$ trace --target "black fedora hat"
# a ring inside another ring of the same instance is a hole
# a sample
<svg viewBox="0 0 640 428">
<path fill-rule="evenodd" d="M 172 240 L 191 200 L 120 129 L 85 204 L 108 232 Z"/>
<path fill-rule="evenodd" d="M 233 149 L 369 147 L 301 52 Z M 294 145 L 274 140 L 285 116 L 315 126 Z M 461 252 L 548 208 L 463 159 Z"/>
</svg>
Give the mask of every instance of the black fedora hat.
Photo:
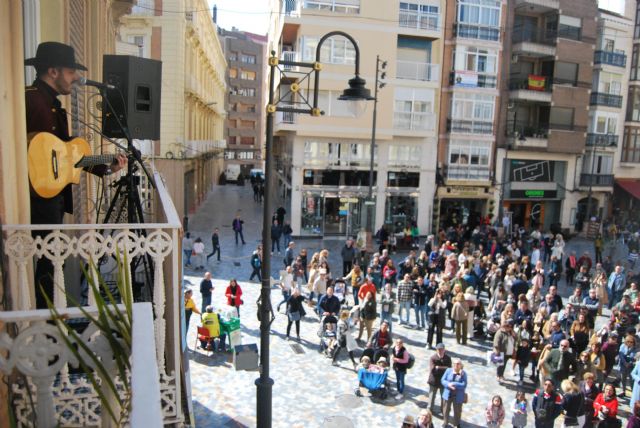
<svg viewBox="0 0 640 428">
<path fill-rule="evenodd" d="M 74 49 L 70 46 L 59 42 L 44 42 L 39 44 L 34 58 L 25 59 L 25 65 L 39 67 L 37 66 L 59 67 L 63 67 L 82 70 L 88 70 L 85 66 L 76 62 Z"/>
</svg>

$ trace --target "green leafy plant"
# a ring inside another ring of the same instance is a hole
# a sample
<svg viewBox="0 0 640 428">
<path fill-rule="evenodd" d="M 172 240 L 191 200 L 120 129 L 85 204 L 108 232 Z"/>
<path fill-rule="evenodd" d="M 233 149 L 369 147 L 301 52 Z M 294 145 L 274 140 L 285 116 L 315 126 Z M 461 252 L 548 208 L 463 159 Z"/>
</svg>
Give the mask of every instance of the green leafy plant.
<svg viewBox="0 0 640 428">
<path fill-rule="evenodd" d="M 131 368 L 130 358 L 132 346 L 132 314 L 133 298 L 129 272 L 130 267 L 126 255 L 122 257 L 117 253 L 118 274 L 116 284 L 123 310 L 118 306 L 118 302 L 92 261 L 87 269 L 82 269 L 91 291 L 95 297 L 97 314 L 92 316 L 78 301 L 67 293 L 67 298 L 73 306 L 78 308 L 91 324 L 97 328 L 103 338 L 107 340 L 113 356 L 113 362 L 104 361 L 90 349 L 80 336 L 65 320 L 53 303 L 41 288 L 54 322 L 66 346 L 78 362 L 81 372 L 87 376 L 100 400 L 102 408 L 102 417 L 109 416 L 118 427 L 124 425 L 130 412 L 131 396 L 131 385 L 129 379 Z M 123 386 L 119 389 L 114 379 L 113 366 Z M 97 280 L 88 272 L 97 271 Z"/>
</svg>

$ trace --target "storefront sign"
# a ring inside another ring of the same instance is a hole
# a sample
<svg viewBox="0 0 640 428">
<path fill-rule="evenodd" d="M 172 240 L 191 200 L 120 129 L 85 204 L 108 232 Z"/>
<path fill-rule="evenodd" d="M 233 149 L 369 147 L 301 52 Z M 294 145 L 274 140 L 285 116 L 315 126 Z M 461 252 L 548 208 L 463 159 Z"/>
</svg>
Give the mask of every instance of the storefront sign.
<svg viewBox="0 0 640 428">
<path fill-rule="evenodd" d="M 552 199 L 557 198 L 557 190 L 540 190 L 536 189 L 534 190 L 511 190 L 510 195 L 511 199 L 522 199 L 520 198 L 529 199 Z"/>
<path fill-rule="evenodd" d="M 439 188 L 439 192 L 441 197 L 488 197 L 488 195 L 485 191 L 486 187 L 464 186 L 447 186 Z"/>
<path fill-rule="evenodd" d="M 455 78 L 454 82 L 455 86 L 462 87 L 478 87 L 478 73 L 471 71 L 455 71 Z"/>
<path fill-rule="evenodd" d="M 524 160 L 510 159 L 510 181 L 515 181 L 519 182 L 523 181 L 534 182 L 553 182 L 554 163 L 553 161 L 541 160 Z"/>
</svg>

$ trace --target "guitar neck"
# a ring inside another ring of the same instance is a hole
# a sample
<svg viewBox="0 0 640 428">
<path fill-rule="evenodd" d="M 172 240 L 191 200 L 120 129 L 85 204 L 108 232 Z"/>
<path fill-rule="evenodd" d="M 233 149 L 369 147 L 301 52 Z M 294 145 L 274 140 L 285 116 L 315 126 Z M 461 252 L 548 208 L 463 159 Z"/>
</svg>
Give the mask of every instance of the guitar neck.
<svg viewBox="0 0 640 428">
<path fill-rule="evenodd" d="M 106 154 L 102 155 L 88 155 L 83 157 L 75 166 L 78 168 L 83 168 L 90 167 L 98 165 L 107 164 L 111 164 L 117 155 L 113 154 Z"/>
</svg>

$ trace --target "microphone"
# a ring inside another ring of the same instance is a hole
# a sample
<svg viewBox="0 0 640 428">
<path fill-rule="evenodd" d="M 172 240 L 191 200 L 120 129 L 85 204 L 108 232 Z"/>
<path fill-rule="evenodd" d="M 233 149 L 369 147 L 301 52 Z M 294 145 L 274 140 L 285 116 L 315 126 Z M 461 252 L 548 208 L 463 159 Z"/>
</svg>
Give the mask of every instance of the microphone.
<svg viewBox="0 0 640 428">
<path fill-rule="evenodd" d="M 84 77 L 81 77 L 78 82 L 79 85 L 86 86 L 92 86 L 101 89 L 112 90 L 117 88 L 113 85 L 109 84 L 90 80 Z"/>
</svg>

